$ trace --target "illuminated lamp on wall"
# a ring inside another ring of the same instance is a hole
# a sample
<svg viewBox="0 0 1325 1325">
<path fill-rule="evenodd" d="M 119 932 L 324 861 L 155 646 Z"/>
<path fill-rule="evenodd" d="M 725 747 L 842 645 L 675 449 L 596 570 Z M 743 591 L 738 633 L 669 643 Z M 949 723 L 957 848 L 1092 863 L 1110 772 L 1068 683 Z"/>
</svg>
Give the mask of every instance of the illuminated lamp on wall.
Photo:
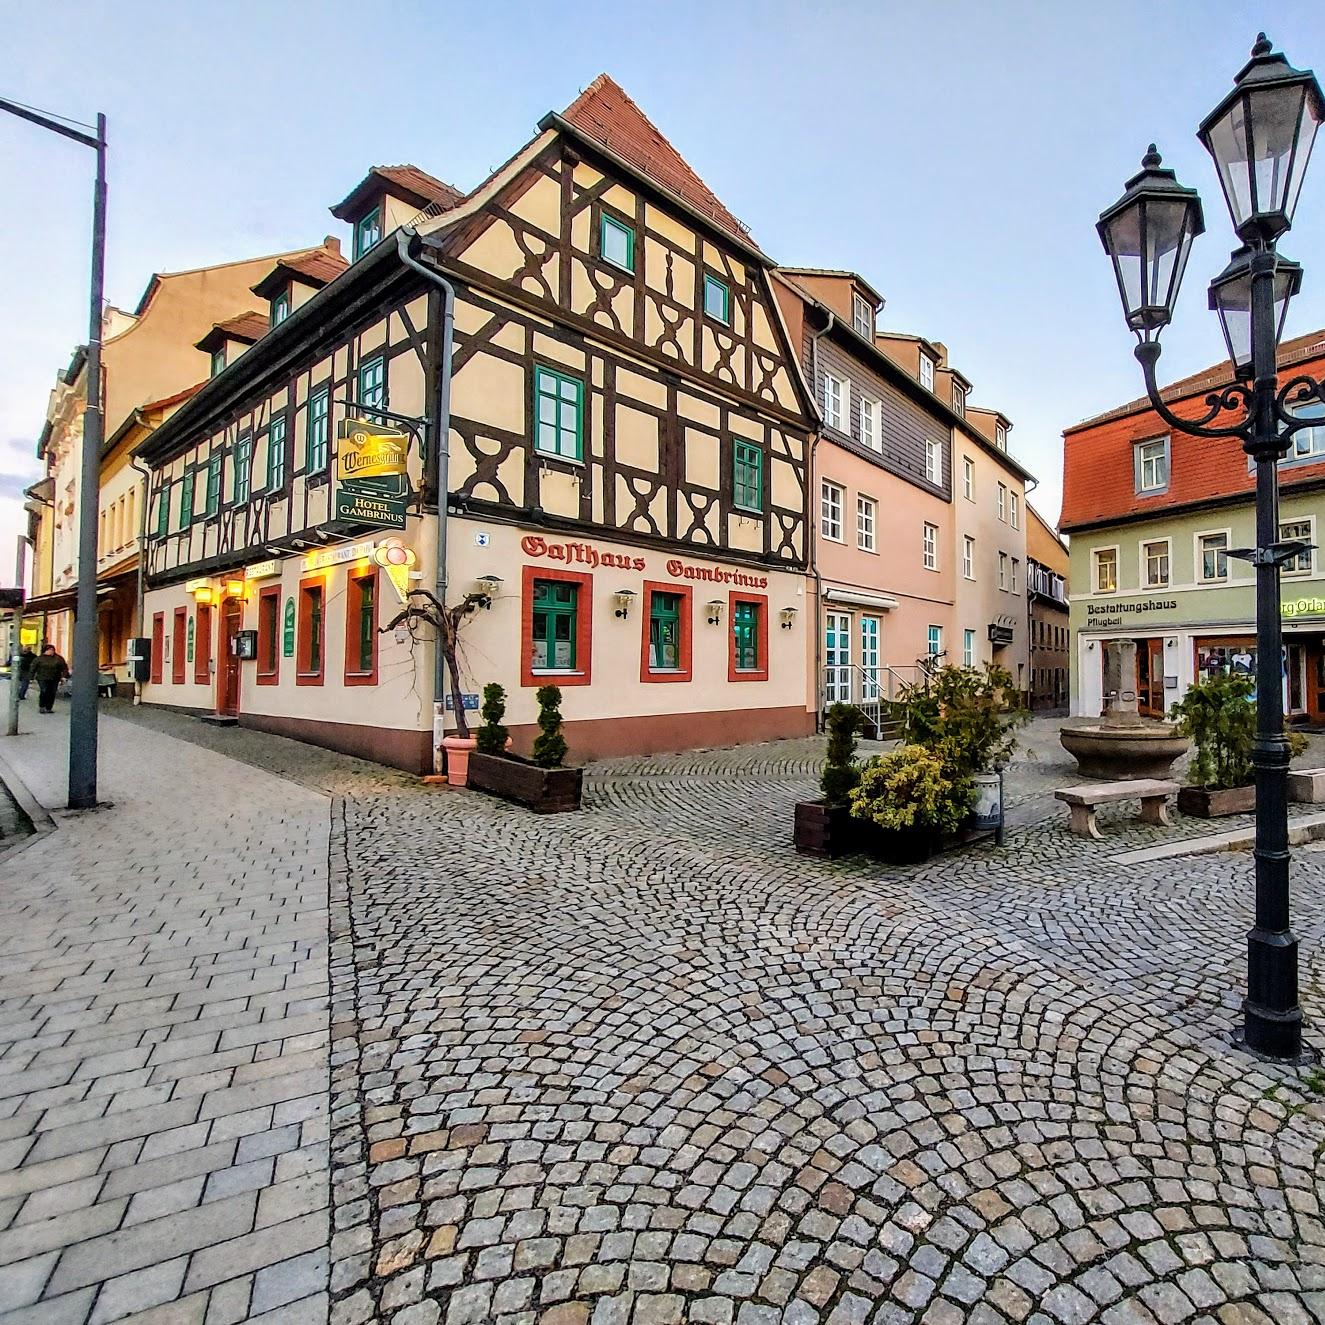
<svg viewBox="0 0 1325 1325">
<path fill-rule="evenodd" d="M 185 592 L 193 596 L 196 603 L 212 603 L 214 594 L 212 582 L 205 578 L 188 580 L 185 584 Z"/>
<path fill-rule="evenodd" d="M 227 580 L 224 584 L 224 592 L 227 597 L 243 597 L 245 592 L 245 584 L 243 580 Z"/>
<path fill-rule="evenodd" d="M 628 617 L 630 605 L 636 595 L 634 590 L 627 588 L 616 591 L 613 595 L 613 599 L 616 605 L 615 612 L 616 617 L 624 619 Z"/>
<path fill-rule="evenodd" d="M 707 618 L 708 624 L 715 625 L 719 623 L 724 604 L 721 599 L 714 599 L 707 602 L 706 607 L 708 613 Z"/>
</svg>

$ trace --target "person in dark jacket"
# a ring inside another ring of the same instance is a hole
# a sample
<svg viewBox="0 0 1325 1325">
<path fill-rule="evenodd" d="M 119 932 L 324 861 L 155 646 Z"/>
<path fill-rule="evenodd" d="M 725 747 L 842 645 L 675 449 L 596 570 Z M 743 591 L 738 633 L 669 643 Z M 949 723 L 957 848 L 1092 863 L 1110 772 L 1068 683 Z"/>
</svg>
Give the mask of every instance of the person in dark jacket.
<svg viewBox="0 0 1325 1325">
<path fill-rule="evenodd" d="M 38 654 L 28 645 L 24 645 L 17 656 L 17 681 L 18 689 L 17 696 L 20 701 L 25 700 L 30 685 L 32 669 Z"/>
<path fill-rule="evenodd" d="M 36 681 L 39 692 L 39 713 L 52 713 L 56 695 L 60 682 L 69 676 L 69 669 L 66 661 L 51 644 L 44 644 L 40 656 L 32 663 L 31 678 Z"/>
</svg>

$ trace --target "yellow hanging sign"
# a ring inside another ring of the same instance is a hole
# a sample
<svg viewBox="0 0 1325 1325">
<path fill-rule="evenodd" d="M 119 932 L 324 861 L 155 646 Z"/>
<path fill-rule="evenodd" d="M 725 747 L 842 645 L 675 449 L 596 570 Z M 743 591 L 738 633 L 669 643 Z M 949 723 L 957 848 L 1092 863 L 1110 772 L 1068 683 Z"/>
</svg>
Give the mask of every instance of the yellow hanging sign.
<svg viewBox="0 0 1325 1325">
<path fill-rule="evenodd" d="M 407 433 L 363 420 L 349 419 L 341 422 L 338 429 L 337 479 L 342 481 L 406 475 L 410 437 Z"/>
</svg>

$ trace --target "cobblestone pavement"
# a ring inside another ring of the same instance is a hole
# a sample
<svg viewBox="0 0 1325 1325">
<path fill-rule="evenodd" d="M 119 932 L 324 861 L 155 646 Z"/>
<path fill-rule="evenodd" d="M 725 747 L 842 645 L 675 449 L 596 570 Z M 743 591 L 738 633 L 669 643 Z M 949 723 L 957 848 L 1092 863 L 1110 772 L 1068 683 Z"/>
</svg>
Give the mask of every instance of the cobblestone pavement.
<svg viewBox="0 0 1325 1325">
<path fill-rule="evenodd" d="M 0 883 L 0 1320 L 9 1323 L 133 1320 L 156 1325 L 215 1325 L 248 1319 L 297 1324 L 326 1320 L 329 1228 L 327 886 L 328 798 L 136 726 L 102 719 L 100 790 L 114 806 L 81 815 L 56 811 L 57 828 L 5 858 Z M 38 720 L 29 703 L 22 724 L 36 732 L 0 741 L 0 753 L 48 808 L 63 803 L 67 765 L 67 714 Z"/>
<path fill-rule="evenodd" d="M 1144 828 L 1108 811 L 1103 845 L 1072 838 L 1044 792 L 1075 777 L 1047 725 L 1034 728 L 1007 785 L 1018 823 L 1002 852 L 985 846 L 909 868 L 801 859 L 789 850 L 791 804 L 813 789 L 819 746 L 811 741 L 601 764 L 588 771 L 583 813 L 542 819 L 469 792 L 420 789 L 395 775 L 318 753 L 312 780 L 332 791 L 332 1321 L 423 1325 L 617 1325 L 908 1322 L 1302 1325 L 1325 1320 L 1324 1079 L 1315 1071 L 1260 1064 L 1231 1046 L 1251 888 L 1245 852 L 1118 868 L 1113 852 L 1230 824 Z M 1295 856 L 1295 902 L 1311 1043 L 1321 1047 L 1325 855 Z M 268 754 L 257 737 L 193 727 L 189 737 L 299 777 L 287 753 Z"/>
</svg>

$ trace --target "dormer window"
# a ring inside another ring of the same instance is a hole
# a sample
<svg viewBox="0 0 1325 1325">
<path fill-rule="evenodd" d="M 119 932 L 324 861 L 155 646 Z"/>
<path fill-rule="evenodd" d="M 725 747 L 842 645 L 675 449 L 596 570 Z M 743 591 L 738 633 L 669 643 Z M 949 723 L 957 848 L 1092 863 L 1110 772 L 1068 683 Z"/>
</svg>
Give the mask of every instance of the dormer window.
<svg viewBox="0 0 1325 1325">
<path fill-rule="evenodd" d="M 874 311 L 870 302 L 856 292 L 853 296 L 853 327 L 859 334 L 867 339 L 872 339 L 874 327 Z"/>
<path fill-rule="evenodd" d="M 212 352 L 211 357 L 210 376 L 214 377 L 224 370 L 226 363 L 226 352 L 223 344 Z"/>
<path fill-rule="evenodd" d="M 353 256 L 356 261 L 378 243 L 382 237 L 381 206 L 380 204 L 356 222 L 354 234 Z"/>
<path fill-rule="evenodd" d="M 919 365 L 918 376 L 921 385 L 931 392 L 934 390 L 934 373 L 935 367 L 934 360 L 928 355 L 922 352 L 919 358 Z"/>
<path fill-rule="evenodd" d="M 1003 424 L 999 423 L 995 425 L 995 444 L 1000 450 L 1007 451 L 1007 429 Z"/>
<path fill-rule="evenodd" d="M 952 407 L 955 413 L 963 417 L 965 416 L 966 396 L 966 390 L 954 380 L 952 387 Z"/>
<path fill-rule="evenodd" d="M 291 307 L 291 299 L 290 292 L 287 288 L 271 300 L 271 312 L 270 316 L 271 326 L 276 327 L 290 315 Z"/>
</svg>

